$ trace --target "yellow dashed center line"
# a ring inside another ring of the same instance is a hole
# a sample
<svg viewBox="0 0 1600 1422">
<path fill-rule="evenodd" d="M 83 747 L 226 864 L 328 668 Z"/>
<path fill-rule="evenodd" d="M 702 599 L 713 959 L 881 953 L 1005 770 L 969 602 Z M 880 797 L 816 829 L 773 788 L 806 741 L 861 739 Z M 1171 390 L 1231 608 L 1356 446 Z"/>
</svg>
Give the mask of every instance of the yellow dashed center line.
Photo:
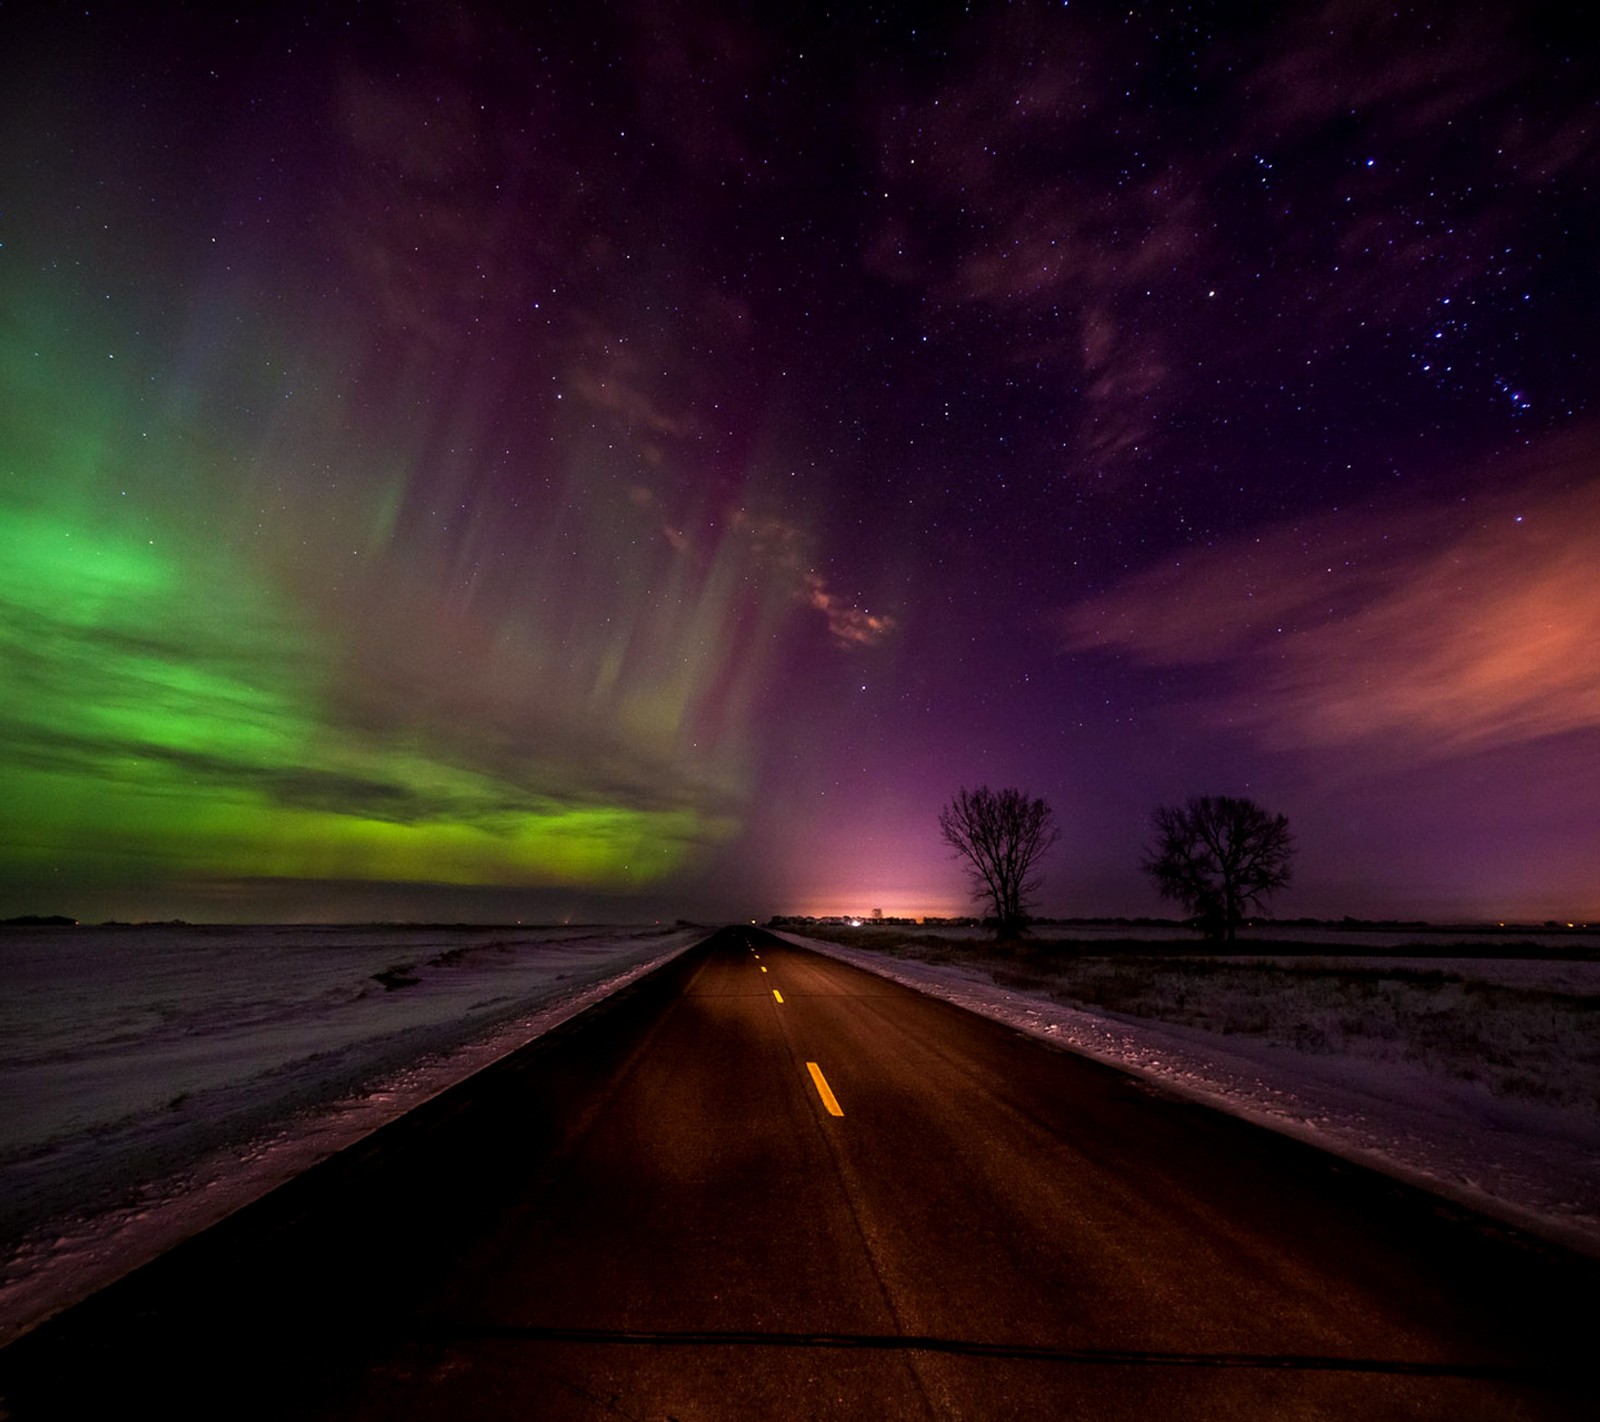
<svg viewBox="0 0 1600 1422">
<path fill-rule="evenodd" d="M 819 1095 L 827 1111 L 833 1116 L 842 1117 L 844 1113 L 827 1082 L 818 1064 L 814 1062 L 807 1062 L 806 1065 Z"/>
<path fill-rule="evenodd" d="M 773 989 L 773 995 L 777 1002 L 781 1004 L 783 1000 L 780 990 Z"/>
<path fill-rule="evenodd" d="M 766 973 L 768 971 L 767 967 L 763 965 L 760 969 L 761 972 Z"/>
</svg>

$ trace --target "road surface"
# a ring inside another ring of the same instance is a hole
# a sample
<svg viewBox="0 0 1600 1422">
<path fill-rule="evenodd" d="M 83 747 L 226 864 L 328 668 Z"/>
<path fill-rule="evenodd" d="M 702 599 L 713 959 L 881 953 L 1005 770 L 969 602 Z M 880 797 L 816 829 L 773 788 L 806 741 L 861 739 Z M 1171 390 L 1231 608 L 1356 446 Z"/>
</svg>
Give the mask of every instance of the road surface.
<svg viewBox="0 0 1600 1422">
<path fill-rule="evenodd" d="M 0 1395 L 10 1418 L 120 1416 L 403 1418 L 1436 1418 L 1454 1421 L 1593 1416 L 1598 1267 L 1257 1128 L 1159 1094 L 1131 1078 L 756 930 L 732 929 L 23 1339 L 0 1357 Z"/>
</svg>

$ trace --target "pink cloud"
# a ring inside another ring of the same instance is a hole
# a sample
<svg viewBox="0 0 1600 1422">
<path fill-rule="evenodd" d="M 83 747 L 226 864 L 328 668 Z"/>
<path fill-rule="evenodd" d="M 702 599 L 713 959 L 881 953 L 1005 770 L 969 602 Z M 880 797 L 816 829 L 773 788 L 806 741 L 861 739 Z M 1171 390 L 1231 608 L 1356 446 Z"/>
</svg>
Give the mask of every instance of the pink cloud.
<svg viewBox="0 0 1600 1422">
<path fill-rule="evenodd" d="M 829 591 L 823 579 L 814 572 L 806 572 L 803 583 L 808 604 L 825 615 L 830 633 L 841 645 L 866 647 L 874 645 L 895 628 L 895 620 L 888 615 L 876 614 L 851 606 Z"/>
<path fill-rule="evenodd" d="M 898 621 L 889 614 L 868 612 L 833 591 L 823 576 L 805 563 L 806 536 L 800 527 L 780 517 L 754 514 L 742 509 L 733 511 L 727 528 L 740 538 L 754 564 L 762 569 L 782 595 L 823 615 L 830 635 L 837 644 L 849 649 L 874 647 L 896 630 Z M 630 502 L 657 525 L 663 538 L 676 555 L 698 560 L 709 555 L 709 548 L 701 546 L 685 529 L 666 518 L 661 497 L 647 486 L 635 485 L 627 492 Z"/>
<path fill-rule="evenodd" d="M 756 556 L 791 582 L 797 598 L 825 617 L 830 635 L 843 647 L 874 647 L 896 628 L 896 619 L 886 614 L 874 614 L 857 607 L 830 590 L 824 577 L 803 563 L 804 535 L 797 526 L 777 517 L 752 515 L 742 510 L 735 514 L 734 526 L 748 537 Z"/>
<path fill-rule="evenodd" d="M 1435 758 L 1600 727 L 1600 569 L 1593 538 L 1600 525 L 1600 430 L 1553 444 L 1473 497 L 1447 507 L 1337 513 L 1278 528 L 1133 577 L 1107 595 L 1065 614 L 1065 643 L 1070 650 L 1117 649 L 1148 666 L 1216 666 L 1226 673 L 1226 687 L 1198 709 L 1216 723 L 1245 728 L 1270 747 L 1388 745 L 1413 757 Z"/>
</svg>

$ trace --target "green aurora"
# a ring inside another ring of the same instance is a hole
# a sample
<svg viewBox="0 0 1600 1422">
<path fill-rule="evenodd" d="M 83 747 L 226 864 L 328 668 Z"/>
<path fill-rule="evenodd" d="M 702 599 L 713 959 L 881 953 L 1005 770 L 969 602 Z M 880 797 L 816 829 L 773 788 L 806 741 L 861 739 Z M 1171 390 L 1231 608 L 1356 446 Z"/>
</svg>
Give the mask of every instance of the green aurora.
<svg viewBox="0 0 1600 1422">
<path fill-rule="evenodd" d="M 315 880 L 643 891 L 681 872 L 736 828 L 737 789 L 713 766 L 675 775 L 670 764 L 715 658 L 633 656 L 634 676 L 622 686 L 628 647 L 599 634 L 593 653 L 553 665 L 563 650 L 519 609 L 459 614 L 450 626 L 426 626 L 425 597 L 400 545 L 401 483 L 353 478 L 310 519 L 310 499 L 282 498 L 268 528 L 258 489 L 288 483 L 261 453 L 249 470 L 168 412 L 153 419 L 111 358 L 102 370 L 50 343 L 48 333 L 82 325 L 57 312 L 5 327 L 4 484 L 0 491 L 0 651 L 6 673 L 0 719 L 7 793 L 0 805 L 0 887 L 21 911 L 64 871 L 110 905 L 212 881 Z M 419 657 L 445 663 L 478 711 L 475 725 L 409 673 Z M 342 602 L 328 582 L 329 543 L 356 528 L 363 544 Z M 705 646 L 729 588 L 712 576 L 686 629 Z M 605 714 L 574 757 L 570 724 Z M 227 464 L 234 482 L 223 500 L 208 462 Z M 538 753 L 553 725 L 568 738 L 553 756 Z M 570 604 L 573 588 L 543 588 Z M 391 694 L 411 681 L 407 702 Z"/>
</svg>

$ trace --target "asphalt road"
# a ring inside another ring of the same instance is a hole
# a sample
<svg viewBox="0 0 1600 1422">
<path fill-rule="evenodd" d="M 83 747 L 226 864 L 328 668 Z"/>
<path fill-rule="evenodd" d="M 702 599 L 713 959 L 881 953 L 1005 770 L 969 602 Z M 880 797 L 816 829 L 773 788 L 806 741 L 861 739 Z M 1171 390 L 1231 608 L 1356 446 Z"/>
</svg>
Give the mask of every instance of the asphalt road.
<svg viewBox="0 0 1600 1422">
<path fill-rule="evenodd" d="M 905 989 L 751 930 L 726 930 L 664 969 L 23 1339 L 0 1357 L 0 1397 L 8 1417 L 665 1418 L 1394 1418 L 1503 1419 L 1593 1416 L 1600 1374 L 1592 1357 L 1600 1267 L 1500 1229 L 1437 1201 Z"/>
</svg>

